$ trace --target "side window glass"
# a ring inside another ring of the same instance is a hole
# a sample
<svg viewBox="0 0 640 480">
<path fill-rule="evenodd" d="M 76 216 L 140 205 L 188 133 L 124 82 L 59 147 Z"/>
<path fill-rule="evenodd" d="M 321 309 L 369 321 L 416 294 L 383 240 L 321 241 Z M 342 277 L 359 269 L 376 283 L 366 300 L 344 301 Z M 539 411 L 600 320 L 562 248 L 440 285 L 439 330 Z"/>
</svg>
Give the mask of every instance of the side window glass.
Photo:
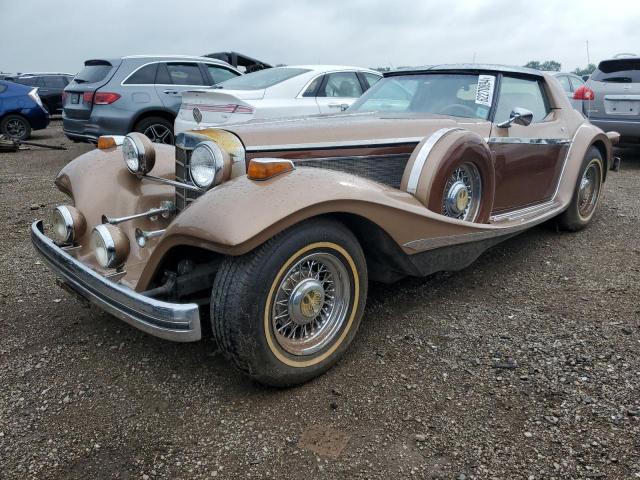
<svg viewBox="0 0 640 480">
<path fill-rule="evenodd" d="M 155 82 L 155 84 L 164 85 L 168 85 L 172 83 L 171 78 L 168 71 L 166 63 L 159 63 L 157 68 L 157 72 Z"/>
<path fill-rule="evenodd" d="M 548 110 L 541 89 L 540 83 L 536 80 L 532 80 L 505 76 L 502 80 L 500 90 L 500 97 L 498 101 L 495 119 L 496 124 L 508 120 L 513 109 L 517 107 L 523 108 L 533 112 L 533 122 L 541 122 L 548 115 Z"/>
<path fill-rule="evenodd" d="M 340 72 L 336 73 L 328 74 L 328 79 L 323 89 L 318 93 L 317 97 L 329 97 L 352 98 L 357 98 L 361 96 L 363 92 L 359 81 L 355 73 L 351 72 Z"/>
<path fill-rule="evenodd" d="M 575 77 L 570 77 L 570 79 L 572 86 L 572 91 L 574 91 L 578 89 L 581 86 L 585 85 L 585 82 Z"/>
<path fill-rule="evenodd" d="M 325 76 L 322 75 L 314 79 L 310 84 L 305 91 L 302 96 L 305 97 L 315 97 L 317 91 Z"/>
<path fill-rule="evenodd" d="M 158 65 L 156 62 L 151 64 L 147 65 L 140 68 L 131 75 L 123 84 L 138 85 L 151 85 L 155 83 L 156 72 Z"/>
<path fill-rule="evenodd" d="M 204 85 L 205 83 L 197 63 L 177 63 L 167 63 L 166 65 L 169 76 L 171 79 L 171 83 L 175 85 Z"/>
<path fill-rule="evenodd" d="M 206 66 L 211 77 L 214 83 L 217 84 L 227 80 L 231 78 L 236 78 L 234 77 L 239 76 L 234 72 L 225 68 L 214 65 L 207 64 Z"/>
<path fill-rule="evenodd" d="M 371 73 L 366 72 L 365 71 L 364 76 L 369 86 L 370 87 L 371 87 L 377 83 L 382 77 Z"/>
<path fill-rule="evenodd" d="M 0 93 L 2 93 L 7 90 L 7 86 L 5 85 L 1 85 L 0 83 Z"/>
<path fill-rule="evenodd" d="M 571 91 L 571 86 L 569 81 L 569 77 L 562 75 L 563 76 L 556 77 L 565 91 L 565 92 L 570 93 Z"/>
</svg>

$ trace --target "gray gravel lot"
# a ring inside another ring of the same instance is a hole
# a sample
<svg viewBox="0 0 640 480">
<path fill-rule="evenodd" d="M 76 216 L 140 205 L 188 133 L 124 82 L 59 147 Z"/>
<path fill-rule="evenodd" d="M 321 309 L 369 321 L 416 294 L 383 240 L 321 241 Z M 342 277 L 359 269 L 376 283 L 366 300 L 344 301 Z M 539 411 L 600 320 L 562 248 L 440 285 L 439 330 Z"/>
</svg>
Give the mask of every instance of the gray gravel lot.
<svg viewBox="0 0 640 480">
<path fill-rule="evenodd" d="M 0 479 L 47 478 L 284 478 L 603 479 L 640 479 L 640 150 L 620 150 L 624 162 L 619 173 L 610 173 L 603 200 L 592 226 L 579 234 L 558 233 L 544 225 L 497 246 L 464 271 L 406 280 L 390 286 L 373 284 L 360 334 L 347 356 L 334 370 L 307 385 L 287 390 L 265 389 L 245 379 L 218 355 L 211 339 L 197 344 L 173 344 L 144 335 L 102 312 L 88 309 L 62 291 L 32 249 L 28 233 L 30 223 L 64 200 L 51 181 L 59 169 L 70 159 L 92 147 L 63 140 L 59 120 L 44 132 L 35 132 L 34 140 L 68 145 L 66 152 L 35 149 L 0 155 L 0 450 Z"/>
</svg>

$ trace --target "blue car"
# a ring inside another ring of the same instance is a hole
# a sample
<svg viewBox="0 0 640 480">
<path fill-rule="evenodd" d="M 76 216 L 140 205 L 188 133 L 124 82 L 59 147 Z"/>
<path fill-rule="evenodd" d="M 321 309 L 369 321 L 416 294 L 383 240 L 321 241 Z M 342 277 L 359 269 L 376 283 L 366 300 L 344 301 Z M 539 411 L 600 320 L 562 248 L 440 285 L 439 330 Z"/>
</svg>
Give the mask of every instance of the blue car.
<svg viewBox="0 0 640 480">
<path fill-rule="evenodd" d="M 19 140 L 25 140 L 29 138 L 32 130 L 44 129 L 48 126 L 50 119 L 49 112 L 45 109 L 39 96 L 36 88 L 2 80 L 0 80 L 0 133 L 11 138 Z"/>
</svg>

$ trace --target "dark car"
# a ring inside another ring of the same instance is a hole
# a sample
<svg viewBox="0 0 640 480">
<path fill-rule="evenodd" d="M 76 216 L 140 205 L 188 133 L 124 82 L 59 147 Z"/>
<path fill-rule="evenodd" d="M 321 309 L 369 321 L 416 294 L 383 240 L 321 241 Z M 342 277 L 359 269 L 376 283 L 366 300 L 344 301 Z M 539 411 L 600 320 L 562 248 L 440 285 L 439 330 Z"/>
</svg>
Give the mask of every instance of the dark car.
<svg viewBox="0 0 640 480">
<path fill-rule="evenodd" d="M 0 80 L 0 133 L 12 138 L 20 140 L 24 140 L 29 138 L 32 130 L 44 129 L 48 126 L 50 119 L 48 111 L 45 109 L 39 96 L 36 88 L 31 87 L 11 82 Z"/>
<path fill-rule="evenodd" d="M 73 78 L 73 74 L 59 73 L 36 73 L 32 74 L 21 74 L 20 76 L 14 77 L 13 81 L 19 83 L 37 88 L 38 92 L 43 104 L 50 114 L 54 114 L 62 111 L 62 96 L 64 88 L 68 85 Z"/>
<path fill-rule="evenodd" d="M 174 144 L 174 120 L 180 108 L 182 92 L 198 87 L 210 86 L 242 74 L 226 62 L 210 58 L 183 56 L 148 56 L 129 56 L 120 58 L 87 60 L 83 68 L 65 89 L 63 112 L 63 131 L 70 140 L 96 142 L 100 135 L 124 135 L 132 131 L 143 133 L 156 143 Z"/>
</svg>

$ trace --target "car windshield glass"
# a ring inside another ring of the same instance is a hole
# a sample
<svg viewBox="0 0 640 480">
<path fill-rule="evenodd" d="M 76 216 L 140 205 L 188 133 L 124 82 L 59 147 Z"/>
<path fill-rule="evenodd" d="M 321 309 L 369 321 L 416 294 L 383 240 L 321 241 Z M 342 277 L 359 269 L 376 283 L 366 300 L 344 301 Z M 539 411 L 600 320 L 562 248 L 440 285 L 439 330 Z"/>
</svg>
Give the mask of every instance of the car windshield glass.
<svg viewBox="0 0 640 480">
<path fill-rule="evenodd" d="M 112 67 L 111 65 L 105 62 L 106 63 L 94 64 L 87 64 L 74 78 L 75 83 L 92 83 L 100 81 L 104 79 L 110 71 Z"/>
<path fill-rule="evenodd" d="M 592 80 L 601 82 L 622 83 L 640 83 L 640 59 L 618 59 L 614 60 L 609 60 L 601 62 L 598 67 L 591 76 Z"/>
<path fill-rule="evenodd" d="M 368 91 L 347 110 L 352 111 L 373 111 L 415 113 L 426 113 L 471 118 L 487 119 L 492 104 L 495 81 L 495 77 L 490 75 L 456 74 L 435 74 L 428 74 L 395 76 L 382 79 Z"/>
<path fill-rule="evenodd" d="M 310 70 L 299 68 L 272 68 L 270 69 L 262 70 L 233 78 L 219 84 L 218 87 L 226 89 L 243 90 L 256 90 L 268 88 L 284 81 L 310 71 Z"/>
</svg>

